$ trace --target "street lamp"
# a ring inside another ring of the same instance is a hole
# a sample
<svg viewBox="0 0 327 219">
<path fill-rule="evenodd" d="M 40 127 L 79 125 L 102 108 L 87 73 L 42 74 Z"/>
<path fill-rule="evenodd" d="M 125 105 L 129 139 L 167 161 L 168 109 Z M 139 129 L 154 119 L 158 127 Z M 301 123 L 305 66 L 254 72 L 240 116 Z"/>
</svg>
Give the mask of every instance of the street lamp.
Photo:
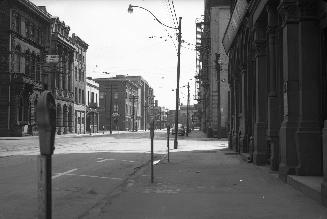
<svg viewBox="0 0 327 219">
<path fill-rule="evenodd" d="M 130 4 L 128 8 L 128 13 L 132 13 L 133 12 L 133 8 L 140 8 L 148 12 L 155 18 L 157 22 L 166 27 L 172 29 L 178 30 L 178 50 L 177 54 L 178 58 L 177 67 L 177 77 L 176 96 L 176 102 L 175 121 L 175 130 L 178 130 L 178 118 L 179 100 L 179 89 L 180 71 L 180 59 L 181 39 L 181 23 L 182 17 L 179 17 L 179 23 L 178 27 L 172 27 L 167 25 L 163 23 L 149 10 L 140 6 L 132 5 Z M 178 145 L 177 137 L 177 133 L 175 136 L 174 143 L 174 149 L 177 149 Z"/>
</svg>

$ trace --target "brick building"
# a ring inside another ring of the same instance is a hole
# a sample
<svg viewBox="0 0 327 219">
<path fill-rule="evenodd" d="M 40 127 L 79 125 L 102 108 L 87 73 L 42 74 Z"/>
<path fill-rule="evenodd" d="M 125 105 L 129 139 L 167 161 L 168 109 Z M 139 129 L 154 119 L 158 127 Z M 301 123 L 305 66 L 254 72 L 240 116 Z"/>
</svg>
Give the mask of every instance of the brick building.
<svg viewBox="0 0 327 219">
<path fill-rule="evenodd" d="M 198 20 L 196 24 L 197 38 L 197 74 L 195 77 L 198 81 L 199 85 L 198 89 L 199 111 L 198 116 L 200 116 L 201 124 L 201 129 L 211 135 L 217 136 L 218 138 L 227 136 L 228 122 L 228 98 L 229 86 L 227 82 L 228 68 L 228 58 L 223 47 L 222 40 L 230 15 L 230 0 L 204 0 L 205 7 L 203 19 Z"/>
<path fill-rule="evenodd" d="M 37 131 L 36 122 L 36 107 L 39 94 L 43 90 L 42 81 L 42 67 L 46 53 L 46 49 L 49 45 L 49 39 L 51 15 L 47 13 L 45 7 L 38 7 L 27 0 L 4 0 L 0 2 L 0 122 L 0 136 L 21 136 L 25 134 L 32 134 Z"/>
<path fill-rule="evenodd" d="M 133 130 L 133 114 L 134 116 L 134 128 L 138 127 L 140 121 L 137 117 L 137 112 L 140 112 L 139 104 L 137 104 L 137 100 L 133 101 L 131 97 L 135 97 L 138 96 L 139 87 L 137 83 L 128 79 L 124 75 L 120 75 L 112 78 L 98 78 L 94 79 L 99 85 L 99 123 L 100 127 L 106 130 L 110 130 L 110 126 L 112 130 Z"/>
</svg>

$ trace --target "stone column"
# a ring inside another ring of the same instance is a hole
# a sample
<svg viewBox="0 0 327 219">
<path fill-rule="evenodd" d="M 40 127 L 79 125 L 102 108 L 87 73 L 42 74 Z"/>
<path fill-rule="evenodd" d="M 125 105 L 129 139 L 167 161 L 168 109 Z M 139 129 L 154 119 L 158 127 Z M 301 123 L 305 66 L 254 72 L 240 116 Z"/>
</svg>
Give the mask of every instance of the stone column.
<svg viewBox="0 0 327 219">
<path fill-rule="evenodd" d="M 299 122 L 296 134 L 296 140 L 298 160 L 298 164 L 296 170 L 296 175 L 322 175 L 322 147 L 320 121 L 320 96 L 319 92 L 320 78 L 320 34 L 319 21 L 317 15 L 317 0 L 299 0 L 300 13 L 299 34 L 299 91 L 300 89 L 299 98 Z"/>
<path fill-rule="evenodd" d="M 254 40 L 256 51 L 255 58 L 256 56 L 256 117 L 256 121 L 254 129 L 254 149 L 253 160 L 256 165 L 262 165 L 266 164 L 267 160 L 267 140 L 266 136 L 267 122 L 267 69 L 266 42 L 266 38 L 265 25 L 264 18 L 260 18 L 254 26 L 255 30 L 254 35 Z"/>
<path fill-rule="evenodd" d="M 299 46 L 298 33 L 298 21 L 299 23 L 297 0 L 282 0 L 278 8 L 279 11 L 283 18 L 282 30 L 283 32 L 283 76 L 284 86 L 283 100 L 284 110 L 283 114 L 284 116 L 280 131 L 280 149 L 281 159 L 279 167 L 279 176 L 282 180 L 286 181 L 288 174 L 295 174 L 295 168 L 297 164 L 295 137 L 295 133 L 297 128 L 299 112 L 299 68 L 299 61 L 298 50 Z"/>
<path fill-rule="evenodd" d="M 233 123 L 234 117 L 234 90 L 233 79 L 231 79 L 231 81 L 229 83 L 230 88 L 230 92 L 229 99 L 230 97 L 229 104 L 229 116 L 230 114 L 229 121 L 229 149 L 233 149 L 233 138 L 234 122 Z M 231 66 L 229 69 L 229 74 L 231 74 Z M 232 60 L 233 59 L 229 60 L 232 61 Z"/>
<path fill-rule="evenodd" d="M 233 141 L 233 150 L 239 152 L 239 131 L 239 97 L 239 80 L 237 76 L 238 75 L 234 75 L 234 87 L 233 85 L 234 91 L 234 125 L 233 137 L 232 135 Z"/>
<path fill-rule="evenodd" d="M 241 118 L 240 125 L 240 139 L 239 137 L 240 152 L 243 153 L 248 152 L 247 149 L 247 105 L 247 76 L 246 67 L 244 64 L 241 69 L 241 90 L 242 88 L 241 96 L 242 100 L 241 103 L 242 103 L 240 107 L 242 108 Z"/>
<path fill-rule="evenodd" d="M 277 13 L 277 6 L 276 1 L 270 1 L 267 6 L 268 20 L 268 27 L 267 34 L 268 32 L 269 55 L 269 80 L 268 105 L 268 127 L 267 134 L 270 150 L 270 166 L 271 170 L 277 171 L 279 166 L 279 138 L 278 134 L 280 126 L 279 109 L 279 104 L 277 92 L 277 80 L 276 51 L 276 38 L 277 18 L 278 14 Z"/>
<path fill-rule="evenodd" d="M 247 96 L 248 108 L 247 123 L 248 145 L 248 151 L 250 155 L 249 161 L 253 161 L 253 140 L 251 143 L 251 139 L 253 139 L 254 131 L 254 127 L 255 109 L 254 105 L 255 99 L 255 54 L 253 44 L 252 36 L 249 36 L 248 42 L 247 61 Z"/>
</svg>

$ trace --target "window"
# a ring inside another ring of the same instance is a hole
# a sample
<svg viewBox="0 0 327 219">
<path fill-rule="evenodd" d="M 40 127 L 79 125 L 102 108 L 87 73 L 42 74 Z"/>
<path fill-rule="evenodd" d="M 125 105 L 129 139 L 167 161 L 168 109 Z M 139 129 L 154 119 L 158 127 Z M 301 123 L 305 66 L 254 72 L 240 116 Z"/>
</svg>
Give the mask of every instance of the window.
<svg viewBox="0 0 327 219">
<path fill-rule="evenodd" d="M 104 92 L 99 92 L 99 98 L 102 99 L 104 98 Z"/>
<path fill-rule="evenodd" d="M 19 98 L 18 111 L 18 121 L 23 121 L 23 109 L 24 107 L 23 102 L 23 98 L 21 97 Z"/>
<path fill-rule="evenodd" d="M 30 65 L 31 67 L 30 62 L 30 53 L 28 49 L 25 54 L 25 74 L 30 75 L 31 71 L 30 73 Z"/>
<path fill-rule="evenodd" d="M 40 43 L 40 30 L 41 32 L 40 28 L 37 28 L 36 30 L 36 34 L 35 38 L 37 43 Z"/>
<path fill-rule="evenodd" d="M 30 38 L 30 24 L 28 20 L 26 20 L 25 23 L 25 36 L 28 38 Z"/>
<path fill-rule="evenodd" d="M 119 110 L 118 105 L 119 104 L 115 104 L 114 107 L 114 112 L 118 112 L 118 108 Z"/>
<path fill-rule="evenodd" d="M 30 59 L 31 63 L 31 73 L 30 73 L 33 80 L 38 80 L 38 78 L 36 76 L 36 57 L 34 51 L 31 55 Z"/>
<path fill-rule="evenodd" d="M 75 74 L 75 81 L 79 80 L 78 79 L 77 73 L 78 71 L 76 66 L 75 68 L 75 72 L 74 70 Z"/>
<path fill-rule="evenodd" d="M 96 94 L 95 103 L 97 103 L 97 98 L 98 100 L 97 92 Z"/>
<path fill-rule="evenodd" d="M 19 73 L 20 71 L 21 53 L 21 49 L 20 45 L 17 45 L 15 49 L 14 58 L 14 63 L 15 61 L 14 67 L 14 71 L 15 73 Z"/>
<path fill-rule="evenodd" d="M 32 24 L 30 26 L 30 36 L 33 41 L 35 40 L 35 26 L 36 25 Z"/>
<path fill-rule="evenodd" d="M 81 73 L 82 75 L 81 69 L 79 69 L 79 81 L 81 81 Z"/>
<path fill-rule="evenodd" d="M 119 96 L 117 92 L 115 92 L 114 95 L 114 99 L 118 99 L 118 95 Z"/>
<path fill-rule="evenodd" d="M 85 92 L 86 91 L 82 90 L 82 104 L 85 104 Z"/>
<path fill-rule="evenodd" d="M 17 12 L 13 12 L 13 14 L 12 19 L 13 17 L 12 24 L 12 30 L 13 30 L 18 33 L 20 33 L 20 27 L 21 27 L 20 23 L 21 19 L 19 14 Z"/>
<path fill-rule="evenodd" d="M 95 103 L 94 98 L 94 92 L 91 92 L 91 103 Z"/>
<path fill-rule="evenodd" d="M 78 102 L 78 98 L 77 87 L 75 87 L 75 101 L 76 105 Z"/>
<path fill-rule="evenodd" d="M 35 58 L 35 68 L 36 76 L 36 80 L 39 81 L 41 80 L 40 63 L 40 57 L 38 54 Z"/>
<path fill-rule="evenodd" d="M 90 98 L 89 100 L 90 96 L 90 91 L 88 91 L 88 96 L 87 94 L 88 99 L 87 103 L 89 106 L 90 102 Z"/>
<path fill-rule="evenodd" d="M 81 89 L 79 89 L 78 103 L 79 105 L 81 102 Z"/>
</svg>

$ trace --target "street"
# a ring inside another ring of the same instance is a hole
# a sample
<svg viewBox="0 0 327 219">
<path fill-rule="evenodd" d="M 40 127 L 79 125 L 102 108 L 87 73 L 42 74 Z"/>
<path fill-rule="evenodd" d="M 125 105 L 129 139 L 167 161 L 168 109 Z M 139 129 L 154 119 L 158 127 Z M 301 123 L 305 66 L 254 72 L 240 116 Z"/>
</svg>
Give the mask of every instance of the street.
<svg viewBox="0 0 327 219">
<path fill-rule="evenodd" d="M 110 201 L 109 197 L 129 184 L 130 177 L 134 176 L 138 171 L 150 164 L 150 143 L 149 132 L 125 132 L 93 136 L 83 135 L 57 136 L 55 144 L 56 149 L 53 156 L 52 181 L 53 203 L 53 218 L 77 218 L 87 214 L 101 202 L 105 200 Z M 24 138 L 1 138 L 0 143 L 0 166 L 1 170 L 0 187 L 0 218 L 35 218 L 37 214 L 37 170 L 38 138 L 33 136 Z M 179 149 L 170 152 L 189 151 L 196 149 L 210 150 L 228 146 L 225 141 L 217 145 L 217 141 L 201 141 L 201 145 L 199 145 L 200 138 L 191 137 L 179 137 Z M 155 156 L 154 163 L 159 163 L 167 152 L 166 130 L 155 132 L 154 148 Z M 173 138 L 170 138 L 170 145 L 173 149 Z"/>
</svg>

